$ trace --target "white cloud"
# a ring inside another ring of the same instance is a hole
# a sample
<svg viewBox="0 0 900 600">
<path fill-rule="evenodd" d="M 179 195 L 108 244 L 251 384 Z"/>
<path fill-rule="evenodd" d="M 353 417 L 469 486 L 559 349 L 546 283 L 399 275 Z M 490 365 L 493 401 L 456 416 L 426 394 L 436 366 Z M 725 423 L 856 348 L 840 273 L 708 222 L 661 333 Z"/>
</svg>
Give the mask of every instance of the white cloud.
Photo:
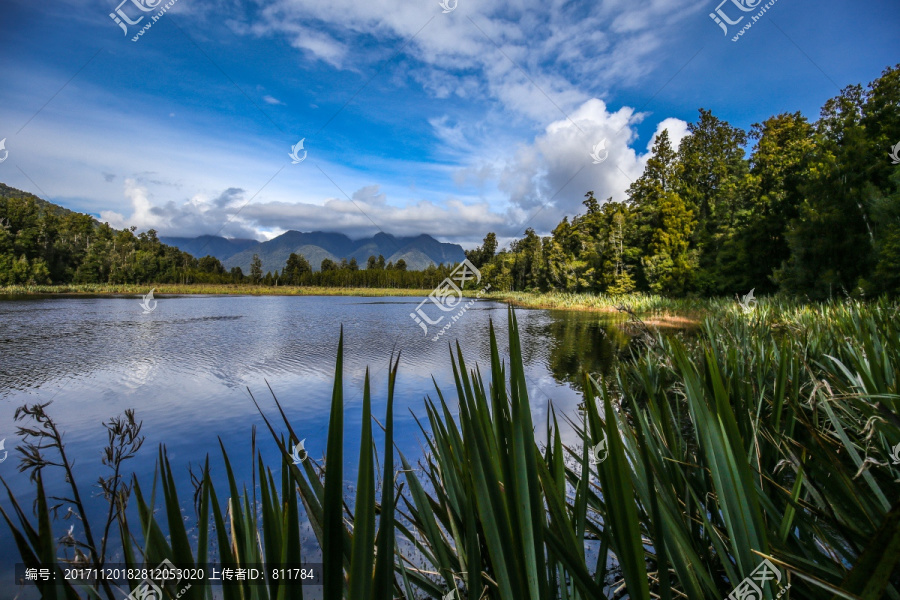
<svg viewBox="0 0 900 600">
<path fill-rule="evenodd" d="M 582 88 L 586 82 L 593 89 L 640 81 L 665 54 L 666 30 L 704 8 L 699 4 L 691 6 L 672 0 L 648 0 L 637 5 L 631 0 L 609 0 L 592 7 L 556 1 L 523 0 L 502 4 L 465 0 L 450 14 L 441 14 L 438 3 L 423 4 L 397 0 L 328 0 L 277 0 L 267 3 L 252 20 L 252 24 L 234 24 L 235 31 L 285 37 L 295 47 L 334 67 L 355 70 L 371 69 L 391 57 L 396 49 L 426 66 L 412 69 L 413 77 L 437 98 L 473 94 L 473 84 L 481 88 L 481 95 L 499 100 L 505 108 L 541 124 L 559 116 L 559 110 L 570 111 L 596 94 Z"/>
<path fill-rule="evenodd" d="M 167 235 L 221 234 L 231 237 L 270 237 L 289 229 L 339 231 L 354 237 L 365 237 L 381 230 L 397 235 L 427 234 L 468 245 L 478 242 L 488 230 L 504 237 L 519 236 L 527 226 L 546 234 L 565 216 L 581 212 L 584 193 L 591 189 L 599 200 L 625 200 L 628 186 L 642 173 L 655 138 L 666 128 L 675 147 L 687 134 L 687 122 L 672 118 L 660 121 L 644 152 L 635 150 L 636 134 L 633 127 L 645 117 L 627 106 L 611 112 L 603 101 L 595 98 L 582 104 L 567 117 L 552 122 L 528 143 L 521 144 L 512 155 L 501 161 L 476 156 L 450 173 L 460 187 L 471 181 L 484 185 L 496 185 L 500 193 L 490 199 L 461 199 L 448 196 L 439 202 L 416 198 L 409 192 L 391 204 L 381 186 L 371 183 L 360 186 L 351 198 L 320 196 L 325 200 L 268 197 L 247 203 L 248 194 L 241 188 L 230 188 L 217 194 L 196 193 L 187 199 L 155 202 L 148 186 L 153 182 L 152 174 L 144 174 L 141 181 L 126 179 L 123 192 L 131 211 L 102 211 L 101 217 L 117 227 L 155 228 Z M 431 120 L 431 124 L 452 155 L 453 149 L 468 147 L 461 127 L 445 116 Z M 609 156 L 601 164 L 594 164 L 590 154 L 594 145 L 603 140 Z"/>
<path fill-rule="evenodd" d="M 192 237 L 201 234 L 217 234 L 229 237 L 254 238 L 258 237 L 256 230 L 243 219 L 237 218 L 245 197 L 244 190 L 233 188 L 227 189 L 214 198 L 201 194 L 197 194 L 180 203 L 170 200 L 160 205 L 155 205 L 151 201 L 147 185 L 142 185 L 133 178 L 125 179 L 123 192 L 130 204 L 131 211 L 127 215 L 113 211 L 101 211 L 100 216 L 102 221 L 108 222 L 112 227 L 122 229 L 134 226 L 143 231 L 154 229 L 161 235 Z"/>
<path fill-rule="evenodd" d="M 658 124 L 655 132 L 647 146 L 647 150 L 650 151 L 660 133 L 664 130 L 668 131 L 669 138 L 673 148 L 677 150 L 682 140 L 689 135 L 688 125 L 685 121 L 675 118 L 667 118 Z"/>
<path fill-rule="evenodd" d="M 486 228 L 502 229 L 506 220 L 504 215 L 493 213 L 487 203 L 466 203 L 450 198 L 443 207 L 425 200 L 399 207 L 390 205 L 378 186 L 367 186 L 356 191 L 351 200 L 344 198 L 329 198 L 322 205 L 304 202 L 269 201 L 246 204 L 244 190 L 230 188 L 214 199 L 198 194 L 180 203 L 169 201 L 158 207 L 151 203 L 147 189 L 130 179 L 125 182 L 124 194 L 130 203 L 131 211 L 128 215 L 104 210 L 100 216 L 113 227 L 124 228 L 134 225 L 142 231 L 153 228 L 169 236 L 193 236 L 203 233 L 223 235 L 229 237 L 257 237 L 260 230 L 266 238 L 290 230 L 313 231 L 318 230 L 342 232 L 352 237 L 364 237 L 382 231 L 396 235 L 416 235 L 424 233 L 437 237 L 468 243 L 479 241 Z M 218 225 L 228 223 L 219 232 Z"/>
<path fill-rule="evenodd" d="M 601 202 L 611 197 L 615 201 L 625 200 L 628 186 L 642 174 L 649 153 L 636 153 L 632 146 L 637 137 L 632 127 L 644 117 L 627 106 L 610 113 L 604 102 L 596 98 L 587 101 L 565 118 L 553 122 L 529 144 L 522 145 L 500 173 L 500 187 L 509 197 L 511 219 L 519 224 L 517 235 L 527 226 L 546 232 L 553 228 L 564 215 L 572 215 L 583 211 L 581 204 L 585 192 L 591 189 Z M 676 144 L 687 133 L 687 124 L 677 119 L 666 119 L 658 125 L 657 133 L 667 128 Z M 590 155 L 593 146 L 604 140 L 609 155 L 602 163 L 596 165 Z"/>
</svg>

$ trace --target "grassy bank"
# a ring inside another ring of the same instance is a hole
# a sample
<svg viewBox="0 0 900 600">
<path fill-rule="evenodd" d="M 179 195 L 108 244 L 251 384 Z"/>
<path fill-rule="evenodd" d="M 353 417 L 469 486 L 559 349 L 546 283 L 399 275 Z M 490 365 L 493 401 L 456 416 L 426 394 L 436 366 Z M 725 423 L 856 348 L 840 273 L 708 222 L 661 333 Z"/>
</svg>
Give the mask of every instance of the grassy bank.
<svg viewBox="0 0 900 600">
<path fill-rule="evenodd" d="M 144 295 L 153 287 L 157 296 L 202 294 L 209 295 L 264 295 L 381 297 L 396 296 L 427 297 L 433 290 L 422 289 L 339 287 L 270 286 L 244 284 L 71 284 L 65 285 L 22 286 L 0 286 L 0 296 L 47 295 L 60 294 L 113 295 Z M 676 299 L 640 293 L 617 296 L 598 294 L 575 294 L 555 292 L 487 292 L 482 298 L 511 304 L 525 308 L 609 312 L 616 312 L 623 304 L 638 313 L 651 317 L 670 317 L 676 315 L 696 320 L 711 309 L 723 303 L 718 300 L 688 299 Z M 477 289 L 465 291 L 465 296 L 475 296 Z"/>
<path fill-rule="evenodd" d="M 484 295 L 483 298 L 508 303 L 518 307 L 538 309 L 614 313 L 618 314 L 628 311 L 641 318 L 642 322 L 648 326 L 660 329 L 680 329 L 697 327 L 704 316 L 734 307 L 735 301 L 728 299 L 705 299 L 667 298 L 662 296 L 638 293 L 616 296 L 601 294 L 571 293 L 552 292 L 546 293 L 524 292 L 497 292 Z"/>
<path fill-rule="evenodd" d="M 508 302 L 514 305 L 529 308 L 613 312 L 617 312 L 617 307 L 625 305 L 637 312 L 648 314 L 665 314 L 673 312 L 681 314 L 701 313 L 706 311 L 717 301 L 705 299 L 690 299 L 668 298 L 662 296 L 638 293 L 615 296 L 602 294 L 549 292 L 548 293 L 530 292 L 490 292 L 482 297 L 484 298 Z"/>
</svg>

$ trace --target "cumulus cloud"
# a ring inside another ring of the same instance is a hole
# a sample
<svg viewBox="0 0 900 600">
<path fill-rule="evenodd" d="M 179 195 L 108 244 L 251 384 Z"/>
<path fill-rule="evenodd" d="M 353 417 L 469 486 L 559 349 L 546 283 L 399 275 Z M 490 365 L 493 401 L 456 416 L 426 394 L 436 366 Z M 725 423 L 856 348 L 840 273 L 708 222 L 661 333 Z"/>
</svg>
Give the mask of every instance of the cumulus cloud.
<svg viewBox="0 0 900 600">
<path fill-rule="evenodd" d="M 632 127 L 645 117 L 627 106 L 611 113 L 603 101 L 595 98 L 587 101 L 567 117 L 553 122 L 529 144 L 523 144 L 502 170 L 499 177 L 499 187 L 509 198 L 511 220 L 522 228 L 528 226 L 540 231 L 550 231 L 564 215 L 570 215 L 583 211 L 581 204 L 585 191 L 592 190 L 601 201 L 611 198 L 616 201 L 625 200 L 628 186 L 643 172 L 653 142 L 662 130 L 667 129 L 674 144 L 679 143 L 687 133 L 687 122 L 672 118 L 662 121 L 647 146 L 647 152 L 639 153 L 632 147 L 637 138 Z M 600 162 L 596 165 L 591 153 L 598 144 L 609 154 L 599 153 Z"/>
<path fill-rule="evenodd" d="M 291 229 L 303 231 L 325 230 L 342 232 L 353 237 L 365 237 L 381 231 L 397 235 L 427 234 L 473 246 L 488 231 L 496 231 L 502 238 L 519 237 L 527 226 L 546 234 L 565 216 L 581 212 L 584 193 L 591 189 L 599 200 L 626 200 L 628 186 L 641 175 L 656 137 L 666 129 L 675 148 L 688 133 L 687 122 L 672 118 L 661 121 L 642 152 L 634 148 L 637 142 L 634 126 L 646 117 L 627 106 L 611 112 L 603 101 L 595 98 L 585 102 L 567 117 L 552 122 L 528 143 L 521 144 L 512 156 L 502 163 L 473 164 L 456 170 L 457 184 L 473 179 L 495 183 L 508 203 L 502 207 L 487 201 L 464 201 L 450 196 L 441 202 L 418 200 L 391 202 L 378 185 L 365 185 L 349 197 L 326 197 L 322 203 L 278 200 L 248 202 L 245 189 L 230 187 L 211 197 L 200 193 L 180 202 L 170 200 L 155 206 L 146 186 L 133 179 L 125 180 L 124 193 L 132 211 L 127 215 L 110 211 L 101 212 L 101 217 L 115 227 L 136 226 L 143 230 L 153 228 L 167 235 L 186 236 L 217 234 L 232 237 L 270 237 Z M 443 118 L 434 120 L 432 126 L 449 143 L 465 144 L 457 126 Z M 601 161 L 596 164 L 592 152 L 596 146 Z"/>
<path fill-rule="evenodd" d="M 245 191 L 237 188 L 229 188 L 213 198 L 198 194 L 180 203 L 170 200 L 160 205 L 154 205 L 146 185 L 128 177 L 125 181 L 123 194 L 130 203 L 131 212 L 127 215 L 112 211 L 100 211 L 100 218 L 115 228 L 125 228 L 134 226 L 143 231 L 155 229 L 162 235 L 191 237 L 204 234 L 216 234 L 228 237 L 253 238 L 259 237 L 256 230 L 244 220 L 234 218 L 239 215 L 240 207 L 244 204 Z"/>
<path fill-rule="evenodd" d="M 688 123 L 680 119 L 674 118 L 667 118 L 658 124 L 655 132 L 647 146 L 647 150 L 650 151 L 657 138 L 663 130 L 667 130 L 672 147 L 677 150 L 682 140 L 689 135 Z"/>
<path fill-rule="evenodd" d="M 198 195 L 178 203 L 170 201 L 160 206 L 153 206 L 146 187 L 129 178 L 125 184 L 124 195 L 130 202 L 131 212 L 126 215 L 111 211 L 101 211 L 101 219 L 118 228 L 134 226 L 141 230 L 154 229 L 168 236 L 194 236 L 204 234 L 216 234 L 228 237 L 258 238 L 260 230 L 269 237 L 291 229 L 302 231 L 337 231 L 358 239 L 382 231 L 396 235 L 409 236 L 425 233 L 438 237 L 467 243 L 479 241 L 486 228 L 504 229 L 506 219 L 504 215 L 492 212 L 488 203 L 465 203 L 456 199 L 449 199 L 442 205 L 423 200 L 402 206 L 390 205 L 378 185 L 367 186 L 356 191 L 351 198 L 329 198 L 322 204 L 276 201 L 246 203 L 244 189 L 229 188 L 213 199 Z"/>
</svg>

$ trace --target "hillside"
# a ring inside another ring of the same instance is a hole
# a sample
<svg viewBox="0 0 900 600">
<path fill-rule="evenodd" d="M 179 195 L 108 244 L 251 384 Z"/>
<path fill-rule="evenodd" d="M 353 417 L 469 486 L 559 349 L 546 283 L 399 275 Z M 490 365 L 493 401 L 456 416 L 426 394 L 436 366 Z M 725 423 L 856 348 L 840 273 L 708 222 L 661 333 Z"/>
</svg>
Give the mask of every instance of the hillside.
<svg viewBox="0 0 900 600">
<path fill-rule="evenodd" d="M 119 230 L 99 222 L 92 216 L 67 209 L 29 193 L 0 183 L 0 286 L 71 284 L 128 284 L 154 282 L 177 282 L 220 283 L 233 282 L 234 278 L 227 274 L 217 261 L 200 261 L 174 247 L 161 243 L 153 230 L 135 234 L 131 229 Z"/>
<path fill-rule="evenodd" d="M 194 238 L 172 237 L 163 236 L 159 238 L 162 243 L 173 246 L 198 258 L 208 255 L 213 256 L 223 261 L 247 248 L 257 245 L 259 241 L 251 239 L 231 239 L 218 236 L 205 235 Z"/>
<path fill-rule="evenodd" d="M 11 187 L 3 183 L 0 183 L 0 198 L 6 198 L 25 201 L 30 199 L 35 202 L 39 210 L 43 211 L 47 211 L 60 217 L 67 217 L 65 216 L 80 214 L 68 209 L 43 199 L 31 193 Z M 94 224 L 99 225 L 99 222 L 94 219 Z"/>
</svg>

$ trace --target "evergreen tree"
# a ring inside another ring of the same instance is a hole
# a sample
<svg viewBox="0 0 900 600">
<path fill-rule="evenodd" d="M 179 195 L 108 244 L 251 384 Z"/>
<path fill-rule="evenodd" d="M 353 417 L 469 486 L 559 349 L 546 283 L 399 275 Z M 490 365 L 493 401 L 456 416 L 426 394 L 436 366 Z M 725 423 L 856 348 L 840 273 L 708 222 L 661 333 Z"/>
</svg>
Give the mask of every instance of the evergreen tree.
<svg viewBox="0 0 900 600">
<path fill-rule="evenodd" d="M 285 285 L 301 285 L 305 277 L 312 273 L 312 267 L 304 256 L 295 253 L 291 253 L 288 258 L 282 274 Z"/>
<path fill-rule="evenodd" d="M 629 196 L 635 207 L 638 224 L 636 235 L 638 244 L 648 250 L 641 261 L 643 279 L 649 290 L 658 293 L 680 295 L 692 290 L 698 255 L 689 248 L 696 223 L 693 212 L 677 191 L 677 179 L 680 168 L 665 129 L 656 138 L 644 174 L 629 187 Z"/>
<path fill-rule="evenodd" d="M 250 278 L 251 282 L 255 285 L 259 283 L 262 277 L 262 262 L 258 254 L 254 254 L 251 261 Z"/>
<path fill-rule="evenodd" d="M 700 290 L 709 293 L 724 293 L 728 291 L 721 285 L 725 282 L 724 271 L 729 271 L 729 266 L 722 266 L 719 261 L 726 246 L 730 244 L 738 230 L 738 220 L 745 210 L 747 202 L 748 165 L 744 157 L 744 149 L 747 139 L 746 133 L 717 118 L 709 110 L 701 109 L 698 121 L 688 125 L 689 134 L 681 143 L 678 150 L 677 191 L 697 221 L 691 235 L 691 247 L 697 251 L 698 269 L 694 277 L 696 285 Z"/>
</svg>

